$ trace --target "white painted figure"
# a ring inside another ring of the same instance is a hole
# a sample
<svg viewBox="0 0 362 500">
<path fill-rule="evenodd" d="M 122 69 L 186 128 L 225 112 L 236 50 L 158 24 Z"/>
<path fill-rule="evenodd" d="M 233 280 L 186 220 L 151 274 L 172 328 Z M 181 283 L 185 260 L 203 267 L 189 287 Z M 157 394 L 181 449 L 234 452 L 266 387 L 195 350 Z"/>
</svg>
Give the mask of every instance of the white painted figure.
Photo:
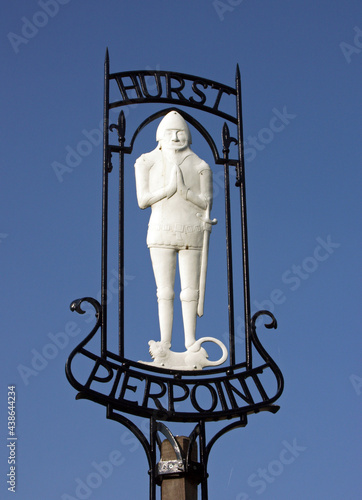
<svg viewBox="0 0 362 500">
<path fill-rule="evenodd" d="M 138 204 L 142 210 L 151 207 L 147 238 L 157 289 L 159 324 L 161 338 L 159 342 L 150 341 L 150 354 L 154 360 L 152 364 L 167 368 L 198 369 L 208 366 L 223 363 L 227 357 L 227 350 L 220 341 L 207 337 L 196 341 L 196 318 L 203 315 L 209 238 L 211 227 L 218 221 L 209 219 L 213 197 L 212 172 L 208 164 L 202 160 L 190 149 L 191 135 L 187 123 L 177 111 L 171 111 L 161 120 L 156 133 L 157 147 L 152 151 L 142 155 L 136 160 L 135 171 Z M 178 257 L 181 287 L 180 300 L 181 300 L 186 352 L 182 353 L 175 353 L 170 350 L 172 337 L 174 298 L 174 290 L 177 255 Z M 207 340 L 217 343 L 223 351 L 220 360 L 212 362 L 207 360 L 207 353 L 200 345 Z"/>
</svg>

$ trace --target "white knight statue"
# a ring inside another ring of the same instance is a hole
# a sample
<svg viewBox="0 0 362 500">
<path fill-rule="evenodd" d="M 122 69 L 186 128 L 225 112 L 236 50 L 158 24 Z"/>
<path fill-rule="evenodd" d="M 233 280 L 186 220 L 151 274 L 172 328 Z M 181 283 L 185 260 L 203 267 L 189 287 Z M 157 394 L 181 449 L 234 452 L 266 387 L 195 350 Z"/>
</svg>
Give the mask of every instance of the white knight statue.
<svg viewBox="0 0 362 500">
<path fill-rule="evenodd" d="M 209 239 L 211 228 L 217 221 L 210 219 L 213 197 L 212 172 L 208 164 L 202 160 L 190 149 L 191 137 L 189 128 L 183 117 L 177 111 L 171 111 L 163 118 L 158 127 L 156 135 L 158 146 L 152 151 L 142 155 L 136 160 L 135 167 L 136 184 L 138 204 L 141 209 L 151 207 L 147 238 L 157 288 L 158 310 L 161 341 L 149 341 L 150 353 L 154 361 L 150 364 L 167 368 L 190 370 L 200 369 L 206 366 L 215 366 L 223 363 L 227 357 L 226 347 L 218 340 L 207 336 L 196 341 L 196 318 L 203 315 Z M 186 351 L 182 354 L 170 351 L 173 325 L 174 289 L 177 255 L 178 255 L 181 289 L 180 297 L 181 301 Z M 207 341 L 216 342 L 222 348 L 222 357 L 217 361 L 209 361 L 207 353 L 201 344 Z"/>
</svg>

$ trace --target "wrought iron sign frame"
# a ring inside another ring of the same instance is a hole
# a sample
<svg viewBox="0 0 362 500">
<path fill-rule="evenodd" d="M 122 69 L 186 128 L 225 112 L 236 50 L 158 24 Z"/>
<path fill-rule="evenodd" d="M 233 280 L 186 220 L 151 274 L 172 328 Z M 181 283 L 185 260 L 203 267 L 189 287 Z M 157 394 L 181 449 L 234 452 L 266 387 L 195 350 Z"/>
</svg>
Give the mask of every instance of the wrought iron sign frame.
<svg viewBox="0 0 362 500">
<path fill-rule="evenodd" d="M 101 303 L 89 296 L 72 302 L 71 310 L 83 314 L 82 304 L 87 301 L 95 310 L 96 321 L 91 333 L 71 352 L 66 365 L 66 375 L 72 386 L 78 391 L 77 399 L 86 398 L 107 407 L 107 418 L 123 423 L 138 438 L 144 449 L 148 460 L 150 480 L 149 499 L 156 500 L 156 486 L 166 474 L 178 475 L 193 474 L 201 485 L 202 500 L 207 500 L 207 463 L 212 446 L 225 432 L 247 425 L 247 415 L 262 411 L 277 412 L 280 408 L 273 403 L 281 396 L 284 383 L 281 371 L 259 341 L 256 331 L 256 319 L 264 314 L 270 320 L 264 327 L 276 329 L 277 323 L 272 313 L 263 309 L 250 317 L 250 300 L 249 268 L 243 137 L 241 84 L 240 71 L 237 65 L 235 88 L 207 79 L 182 73 L 163 71 L 135 71 L 111 73 L 107 49 L 104 70 L 103 196 L 102 210 Z M 229 363 L 227 367 L 209 368 L 202 371 L 185 371 L 159 368 L 138 363 L 127 358 L 124 351 L 124 176 L 124 158 L 133 152 L 134 143 L 140 131 L 155 120 L 167 114 L 171 109 L 176 110 L 204 137 L 212 152 L 215 164 L 224 166 L 226 250 L 228 293 L 229 345 Z M 119 247 L 118 258 L 119 288 L 119 349 L 117 353 L 111 352 L 107 344 L 107 282 L 108 248 L 108 179 L 112 169 L 111 156 L 115 153 L 119 154 Z M 234 319 L 235 315 L 230 197 L 230 170 L 233 166 L 236 170 L 236 187 L 239 191 L 242 251 L 244 324 L 245 328 L 245 362 L 236 363 Z M 152 114 L 140 124 L 126 145 L 126 117 L 121 107 L 136 103 L 156 103 L 173 105 Z M 179 107 L 189 107 L 212 114 L 224 120 L 221 130 L 222 134 L 222 151 L 220 152 L 212 136 L 200 122 Z M 163 422 L 194 422 L 188 452 L 183 455 L 176 440 Z M 174 447 L 176 458 L 172 463 L 157 462 L 157 449 L 161 445 L 159 433 L 164 435 Z M 81 381 L 73 373 L 73 363 L 76 356 L 85 357 L 93 362 L 93 368 L 86 381 Z M 206 422 L 227 420 L 234 419 L 207 441 L 206 434 Z M 125 414 L 148 418 L 150 422 L 150 433 L 148 438 Z M 267 393 L 261 378 L 266 371 L 275 377 L 276 390 L 273 395 Z M 224 94 L 235 99 L 235 117 L 221 109 L 221 101 Z M 209 408 L 204 408 L 196 395 L 200 386 L 209 391 L 211 403 Z M 120 98 L 110 103 L 110 83 L 113 79 L 117 84 Z M 100 332 L 100 353 L 94 353 L 87 345 Z M 121 108 L 117 124 L 110 124 L 110 111 L 114 108 Z M 144 383 L 144 391 L 139 401 L 135 401 L 136 381 Z M 191 460 L 192 445 L 198 440 L 199 462 Z M 253 352 L 254 348 L 264 362 L 253 367 Z M 146 83 L 146 77 L 154 78 L 155 86 L 151 95 Z M 117 131 L 118 145 L 110 144 L 110 132 Z M 231 144 L 238 148 L 237 158 L 229 158 Z M 231 137 L 228 123 L 237 127 L 237 137 Z M 191 85 L 194 96 L 186 97 L 185 84 Z M 206 89 L 214 91 L 213 101 L 205 94 Z M 257 390 L 258 398 L 250 389 L 250 383 Z M 166 408 L 161 401 L 166 395 L 168 403 Z M 104 384 L 104 391 L 99 390 L 99 384 Z"/>
</svg>

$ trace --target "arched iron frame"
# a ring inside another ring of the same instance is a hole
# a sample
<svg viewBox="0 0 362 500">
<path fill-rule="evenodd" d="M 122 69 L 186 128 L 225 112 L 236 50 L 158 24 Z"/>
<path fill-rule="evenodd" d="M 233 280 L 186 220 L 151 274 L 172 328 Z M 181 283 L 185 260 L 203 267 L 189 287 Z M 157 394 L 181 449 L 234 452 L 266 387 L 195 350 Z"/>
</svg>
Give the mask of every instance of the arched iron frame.
<svg viewBox="0 0 362 500">
<path fill-rule="evenodd" d="M 207 462 L 212 447 L 219 438 L 227 432 L 247 424 L 247 415 L 261 411 L 277 412 L 280 407 L 273 404 L 280 396 L 283 390 L 283 377 L 277 365 L 263 347 L 256 334 L 256 321 L 259 316 L 266 315 L 272 320 L 264 326 L 275 329 L 278 324 L 270 311 L 260 311 L 250 317 L 250 297 L 249 268 L 243 138 L 241 83 L 239 66 L 236 71 L 235 88 L 202 78 L 181 73 L 158 71 L 135 71 L 110 74 L 109 57 L 107 49 L 104 72 L 104 105 L 102 228 L 101 287 L 101 303 L 89 296 L 72 302 L 71 309 L 83 315 L 82 302 L 88 302 L 95 310 L 96 322 L 91 332 L 72 352 L 67 360 L 66 371 L 68 380 L 78 391 L 77 399 L 87 398 L 107 407 L 107 418 L 121 422 L 138 438 L 145 451 L 149 465 L 150 485 L 150 500 L 156 500 L 156 484 L 160 484 L 165 473 L 157 462 L 157 447 L 161 448 L 160 433 L 168 439 L 175 450 L 178 475 L 193 474 L 201 485 L 202 500 L 207 500 Z M 229 340 L 229 366 L 192 372 L 169 370 L 142 365 L 125 357 L 124 344 L 124 165 L 125 154 L 132 154 L 135 141 L 140 132 L 149 124 L 168 113 L 172 109 L 176 109 L 202 136 L 210 147 L 216 164 L 224 166 L 226 250 L 228 290 Z M 202 375 L 207 374 L 207 386 L 215 385 L 212 394 L 213 403 L 209 409 L 198 408 L 197 412 L 181 413 L 175 412 L 171 399 L 167 409 L 160 407 L 156 409 L 136 405 L 116 395 L 120 380 L 125 373 L 140 379 L 157 383 L 162 387 L 174 383 L 184 388 L 185 398 L 189 396 L 190 388 L 204 384 Z M 108 178 L 113 168 L 111 158 L 114 153 L 119 154 L 119 242 L 118 263 L 119 285 L 119 344 L 118 353 L 109 351 L 107 345 L 107 283 L 108 229 Z M 234 296 L 230 196 L 230 167 L 236 167 L 236 186 L 239 190 L 242 249 L 243 289 L 245 337 L 245 362 L 235 364 Z M 110 124 L 110 110 L 130 104 L 151 103 L 173 104 L 150 115 L 139 125 L 126 146 L 126 120 L 124 112 L 120 111 L 117 124 Z M 190 107 L 211 113 L 225 120 L 222 129 L 222 154 L 220 154 L 213 138 L 201 123 L 180 107 Z M 185 81 L 193 82 L 192 86 L 201 85 L 204 89 L 208 87 L 219 90 L 214 106 L 207 106 L 201 101 L 181 99 Z M 171 432 L 162 421 L 192 422 L 196 424 L 190 435 L 190 444 L 187 452 L 183 454 Z M 94 361 L 94 366 L 86 382 L 80 382 L 72 372 L 72 364 L 77 354 Z M 209 421 L 218 421 L 232 418 L 236 419 L 219 431 L 207 442 L 205 424 Z M 236 111 L 235 116 L 218 109 L 222 92 L 235 97 Z M 277 388 L 274 395 L 267 395 L 259 376 L 267 370 L 275 377 Z M 150 418 L 150 439 L 123 413 Z M 112 79 L 116 81 L 123 99 L 110 103 L 110 83 Z M 145 76 L 153 76 L 157 84 L 157 94 L 151 96 L 145 89 Z M 95 353 L 86 346 L 100 329 L 100 353 Z M 93 387 L 96 382 L 106 384 L 113 381 L 111 393 L 104 394 Z M 199 462 L 191 461 L 191 448 L 198 439 Z M 248 387 L 249 381 L 253 381 L 260 395 L 257 401 L 252 396 Z M 258 352 L 263 361 L 261 365 L 253 366 L 252 349 Z M 237 145 L 238 158 L 229 158 L 231 143 Z M 110 144 L 109 132 L 117 131 L 118 145 Z M 227 121 L 237 127 L 237 137 L 231 137 Z M 162 96 L 161 77 L 166 78 L 166 96 Z M 222 411 L 215 411 L 217 397 L 222 401 Z M 228 383 L 235 380 L 240 384 L 240 391 Z M 125 86 L 122 80 L 126 77 L 132 81 L 132 86 Z M 243 400 L 243 405 L 237 404 L 233 391 Z M 225 386 L 229 399 L 228 403 L 220 388 Z M 171 79 L 179 83 L 179 87 L 171 89 Z M 130 88 L 137 96 L 130 98 L 127 93 Z M 176 93 L 178 99 L 172 98 L 172 91 Z"/>
</svg>

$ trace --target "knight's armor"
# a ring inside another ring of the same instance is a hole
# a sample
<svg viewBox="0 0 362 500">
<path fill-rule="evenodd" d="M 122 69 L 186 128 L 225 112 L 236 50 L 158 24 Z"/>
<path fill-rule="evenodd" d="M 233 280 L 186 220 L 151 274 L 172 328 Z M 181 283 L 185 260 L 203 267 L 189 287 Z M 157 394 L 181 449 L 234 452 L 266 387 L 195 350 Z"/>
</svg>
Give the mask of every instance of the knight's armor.
<svg viewBox="0 0 362 500">
<path fill-rule="evenodd" d="M 210 167 L 188 148 L 177 155 L 178 164 L 181 170 L 185 185 L 189 188 L 185 200 L 178 191 L 170 198 L 166 197 L 153 205 L 148 227 L 147 240 L 148 247 L 160 247 L 173 248 L 177 250 L 186 249 L 201 249 L 203 241 L 203 226 L 196 214 L 204 211 L 204 200 L 212 198 L 212 176 Z M 152 193 L 166 188 L 170 181 L 170 164 L 161 149 L 157 148 L 151 152 L 144 154 L 135 162 L 136 176 L 142 179 L 138 186 L 140 197 L 146 193 Z M 199 198 L 199 207 L 190 200 L 191 195 L 190 190 L 194 194 L 193 198 Z"/>
</svg>

